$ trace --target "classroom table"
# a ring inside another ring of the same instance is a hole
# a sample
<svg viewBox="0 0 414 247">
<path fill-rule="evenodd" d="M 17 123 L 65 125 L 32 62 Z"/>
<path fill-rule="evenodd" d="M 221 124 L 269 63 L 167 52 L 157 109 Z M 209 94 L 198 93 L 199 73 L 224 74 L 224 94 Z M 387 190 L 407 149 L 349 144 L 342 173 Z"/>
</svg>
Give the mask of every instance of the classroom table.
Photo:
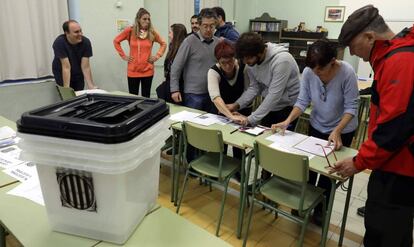
<svg viewBox="0 0 414 247">
<path fill-rule="evenodd" d="M 14 178 L 0 171 L 0 188 L 17 182 L 18 181 Z M 16 130 L 16 123 L 5 118 L 1 116 L 0 117 L 0 127 L 7 126 L 15 130 Z"/>
<path fill-rule="evenodd" d="M 316 172 L 329 178 L 332 184 L 330 195 L 327 207 L 327 213 L 325 219 L 324 226 L 324 230 L 322 236 L 321 246 L 325 246 L 327 239 L 327 235 L 329 228 L 330 221 L 334 200 L 336 189 L 342 184 L 348 180 L 348 178 L 343 178 L 334 173 L 335 174 L 329 174 L 327 168 L 326 169 L 327 163 L 326 158 L 315 155 L 312 159 L 309 160 L 309 169 Z M 352 191 L 353 181 L 353 176 L 349 177 L 349 181 L 343 215 L 339 241 L 338 242 L 338 246 L 342 246 L 343 238 L 346 225 L 347 215 Z M 335 151 L 338 161 L 348 157 L 352 157 L 357 154 L 357 150 L 351 148 L 345 147 L 340 148 L 342 149 Z M 264 139 L 272 134 L 269 131 L 257 137 L 257 139 L 269 145 L 273 142 Z M 254 142 L 246 142 L 245 145 L 250 148 L 254 148 L 253 147 Z M 249 159 L 247 171 L 248 173 L 250 171 L 251 159 Z M 329 157 L 333 164 L 335 162 L 332 157 L 333 155 L 331 154 L 327 156 Z"/>
<path fill-rule="evenodd" d="M 217 247 L 231 246 L 230 244 L 212 234 L 187 220 L 166 208 L 161 207 L 145 217 L 135 231 L 123 246 L 147 246 L 190 247 L 194 246 L 203 247 L 203 246 L 208 247 L 212 246 Z M 100 242 L 97 247 L 112 247 L 121 246 L 106 242 Z"/>
<path fill-rule="evenodd" d="M 245 174 L 246 146 L 243 144 L 246 142 L 252 142 L 257 137 L 238 131 L 234 132 L 235 128 L 229 125 L 214 124 L 209 126 L 205 126 L 203 127 L 214 129 L 218 129 L 222 131 L 223 139 L 224 144 L 238 148 L 242 150 L 241 170 L 240 193 L 240 206 L 238 216 L 237 232 L 237 237 L 241 238 L 242 227 L 243 221 L 244 203 L 241 203 L 246 199 L 246 194 L 244 190 L 246 186 L 244 186 Z M 178 200 L 179 165 L 182 161 L 182 150 L 183 142 L 181 132 L 181 122 L 173 122 L 171 126 L 173 130 L 173 139 L 179 138 L 178 145 L 178 165 L 176 165 L 176 149 L 174 144 L 173 146 L 173 176 L 172 199 L 176 206 L 177 198 Z M 170 115 L 184 110 L 192 112 L 205 113 L 201 111 L 186 107 L 173 104 L 170 104 Z"/>
<path fill-rule="evenodd" d="M 207 127 L 208 128 L 220 129 L 223 134 L 223 143 L 238 147 L 243 150 L 253 149 L 253 144 L 256 138 L 265 138 L 272 134 L 268 131 L 257 137 L 238 131 L 231 133 L 234 129 L 233 126 L 214 124 Z M 326 159 L 323 157 L 316 156 L 310 160 L 310 170 L 314 171 L 329 178 L 333 186 L 330 192 L 330 198 L 327 207 L 327 216 L 324 221 L 325 226 L 329 226 L 330 219 L 332 211 L 335 193 L 337 188 L 349 179 L 343 178 L 334 174 L 328 174 L 326 167 Z M 243 214 L 245 207 L 245 199 L 247 195 L 247 180 L 243 183 L 244 179 L 242 181 L 240 192 L 240 203 L 237 236 L 241 237 L 243 221 Z M 344 207 L 344 211 L 341 229 L 340 233 L 339 246 L 342 245 L 346 222 L 353 182 L 353 177 L 350 177 L 347 192 L 346 201 Z M 357 151 L 351 148 L 344 147 L 339 151 L 335 152 L 337 156 L 338 160 L 356 155 Z M 193 111 L 193 109 L 181 106 L 174 105 L 170 105 L 170 113 L 176 113 L 182 111 L 182 110 Z M 177 200 L 176 196 L 178 191 L 178 169 L 174 169 L 172 173 L 176 173 L 175 178 L 176 182 L 172 190 L 175 195 L 174 199 Z M 322 237 L 322 246 L 324 246 L 326 242 L 328 230 L 328 227 L 325 227 Z M 249 166 L 245 164 L 245 157 L 243 157 L 242 165 L 245 167 L 242 170 L 242 176 L 244 177 L 243 173 L 249 172 Z M 176 123 L 172 125 L 173 130 L 181 131 L 181 123 Z M 251 162 L 253 152 L 250 152 L 247 163 L 250 164 Z M 180 148 L 183 145 L 179 144 L 179 155 L 182 151 Z M 175 152 L 173 149 L 173 157 L 175 157 Z M 272 143 L 266 140 L 265 142 Z"/>
<path fill-rule="evenodd" d="M 7 191 L 9 191 L 21 183 L 17 183 L 0 189 L 0 234 L 6 230 L 14 235 L 19 242 L 24 246 L 37 247 L 55 246 L 64 247 L 72 247 L 93 246 L 100 241 L 95 240 L 58 232 L 52 231 L 47 218 L 46 208 L 43 206 L 24 198 L 6 194 Z M 1 238 L 5 238 L 3 234 L 0 237 L 0 246 L 2 242 Z"/>
</svg>

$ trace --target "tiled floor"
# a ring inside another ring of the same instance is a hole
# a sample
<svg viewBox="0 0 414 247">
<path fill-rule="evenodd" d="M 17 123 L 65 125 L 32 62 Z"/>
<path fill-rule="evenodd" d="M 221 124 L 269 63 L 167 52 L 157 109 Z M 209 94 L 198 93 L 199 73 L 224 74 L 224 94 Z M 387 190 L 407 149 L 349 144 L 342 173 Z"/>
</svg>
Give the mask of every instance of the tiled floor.
<svg viewBox="0 0 414 247">
<path fill-rule="evenodd" d="M 180 211 L 180 215 L 210 232 L 215 235 L 218 213 L 222 192 L 214 187 L 211 193 L 207 186 L 200 186 L 198 180 L 190 179 L 189 187 L 188 185 Z M 248 246 L 296 246 L 299 230 L 299 226 L 295 223 L 280 215 L 276 220 L 270 213 L 259 208 L 254 208 L 255 211 L 252 226 L 249 235 Z M 369 175 L 368 173 L 361 173 L 355 176 L 347 222 L 344 242 L 343 246 L 356 247 L 362 246 L 362 242 L 364 231 L 363 218 L 356 214 L 357 208 L 364 205 L 366 194 L 366 187 Z M 220 232 L 220 237 L 234 246 L 242 246 L 242 240 L 237 239 L 235 233 L 237 221 L 238 199 L 237 194 L 237 190 L 232 189 L 226 203 L 223 221 Z M 328 239 L 327 246 L 337 246 L 338 244 L 340 226 L 342 222 L 342 214 L 345 200 L 346 192 L 338 188 L 335 199 Z M 163 206 L 168 208 L 175 212 L 175 207 L 170 201 L 170 192 L 171 186 L 169 161 L 162 159 L 162 163 L 160 177 L 160 189 L 158 202 Z M 310 223 L 305 239 L 305 246 L 318 246 L 320 239 L 320 228 Z M 233 187 L 238 188 L 235 184 Z"/>
</svg>

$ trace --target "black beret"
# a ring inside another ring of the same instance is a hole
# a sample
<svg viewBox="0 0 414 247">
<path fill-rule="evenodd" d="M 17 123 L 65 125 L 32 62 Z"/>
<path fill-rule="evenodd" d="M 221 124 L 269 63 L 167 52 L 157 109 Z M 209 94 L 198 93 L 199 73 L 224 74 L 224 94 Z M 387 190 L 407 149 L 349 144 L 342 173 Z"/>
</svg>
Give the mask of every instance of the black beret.
<svg viewBox="0 0 414 247">
<path fill-rule="evenodd" d="M 338 38 L 339 43 L 344 46 L 348 46 L 354 37 L 362 31 L 374 20 L 379 16 L 378 9 L 371 5 L 367 5 L 353 12 L 348 18 L 342 27 L 341 32 Z"/>
</svg>

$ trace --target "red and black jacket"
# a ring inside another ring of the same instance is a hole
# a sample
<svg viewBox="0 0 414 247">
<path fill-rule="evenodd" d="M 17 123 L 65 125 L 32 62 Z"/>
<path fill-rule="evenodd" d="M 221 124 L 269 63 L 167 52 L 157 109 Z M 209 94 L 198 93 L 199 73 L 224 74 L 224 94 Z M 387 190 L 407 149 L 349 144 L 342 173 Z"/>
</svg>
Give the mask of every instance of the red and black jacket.
<svg viewBox="0 0 414 247">
<path fill-rule="evenodd" d="M 354 162 L 355 167 L 360 170 L 367 169 L 380 170 L 406 176 L 414 177 L 414 75 L 414 26 L 409 29 L 407 28 L 400 33 L 393 40 L 377 40 L 371 53 L 370 62 L 375 74 L 372 89 L 371 107 L 369 124 L 368 129 L 368 138 L 362 145 L 357 156 L 355 157 Z"/>
</svg>

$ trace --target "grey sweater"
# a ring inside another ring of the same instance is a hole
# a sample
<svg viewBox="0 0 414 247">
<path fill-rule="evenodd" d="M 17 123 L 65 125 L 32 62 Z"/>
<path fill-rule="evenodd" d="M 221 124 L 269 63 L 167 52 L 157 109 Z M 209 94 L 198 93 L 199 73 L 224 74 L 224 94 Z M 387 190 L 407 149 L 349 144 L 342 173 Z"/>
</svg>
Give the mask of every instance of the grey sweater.
<svg viewBox="0 0 414 247">
<path fill-rule="evenodd" d="M 207 84 L 207 75 L 208 71 L 216 62 L 214 55 L 214 50 L 219 40 L 217 37 L 213 37 L 213 41 L 209 44 L 205 42 L 199 31 L 198 33 L 200 39 L 194 34 L 188 36 L 180 46 L 171 68 L 170 92 L 175 92 L 179 91 L 179 84 L 180 76 L 183 70 L 184 88 L 184 93 L 203 94 L 208 94 Z"/>
<path fill-rule="evenodd" d="M 288 106 L 293 106 L 295 103 L 299 93 L 300 84 L 299 77 L 299 70 L 296 62 L 288 50 L 282 46 L 270 43 L 267 43 L 266 53 L 264 61 L 259 65 L 255 65 L 246 69 L 250 79 L 250 86 L 235 103 L 239 104 L 241 109 L 250 105 L 256 96 L 261 94 L 264 98 L 263 102 L 260 105 L 248 118 L 250 124 L 255 125 L 271 111 L 278 111 Z"/>
</svg>

